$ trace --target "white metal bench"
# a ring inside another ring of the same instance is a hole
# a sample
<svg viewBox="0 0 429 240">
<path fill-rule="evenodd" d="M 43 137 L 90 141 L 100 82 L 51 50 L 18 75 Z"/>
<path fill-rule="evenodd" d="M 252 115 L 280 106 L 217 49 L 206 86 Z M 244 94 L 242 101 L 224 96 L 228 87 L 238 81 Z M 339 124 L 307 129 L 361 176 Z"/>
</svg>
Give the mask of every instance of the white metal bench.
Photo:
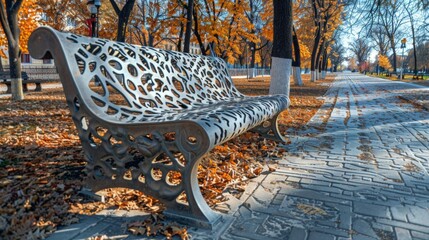
<svg viewBox="0 0 429 240">
<path fill-rule="evenodd" d="M 249 97 L 242 95 L 235 87 L 228 73 L 225 63 L 222 59 L 164 50 L 60 32 L 48 27 L 41 27 L 33 32 L 29 41 L 29 49 L 32 57 L 38 59 L 53 58 L 62 82 L 67 102 L 78 131 L 88 163 L 87 166 L 88 174 L 86 182 L 93 191 L 114 187 L 125 187 L 139 190 L 162 201 L 166 207 L 165 214 L 176 217 L 178 221 L 201 227 L 210 227 L 220 219 L 220 215 L 210 209 L 203 198 L 197 180 L 197 170 L 202 156 L 218 145 L 249 130 L 258 132 L 266 137 L 281 141 L 285 141 L 277 128 L 277 118 L 282 111 L 289 107 L 289 99 L 284 95 Z M 182 202 L 177 199 L 186 194 L 187 202 Z"/>
</svg>

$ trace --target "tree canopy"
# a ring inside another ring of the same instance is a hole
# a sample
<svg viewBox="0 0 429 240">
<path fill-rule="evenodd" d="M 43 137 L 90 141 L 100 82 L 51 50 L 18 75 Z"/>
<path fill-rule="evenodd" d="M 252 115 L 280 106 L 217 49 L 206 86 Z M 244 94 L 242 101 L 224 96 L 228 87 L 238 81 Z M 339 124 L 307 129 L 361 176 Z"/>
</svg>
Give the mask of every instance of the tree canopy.
<svg viewBox="0 0 429 240">
<path fill-rule="evenodd" d="M 172 1 L 158 0 L 143 0 L 137 1 L 125 0 L 115 1 L 104 1 L 99 11 L 100 37 L 112 39 L 118 38 L 118 33 L 123 34 L 123 41 L 138 44 L 159 47 L 173 45 L 175 50 L 184 51 L 186 25 L 192 19 L 192 33 L 189 43 L 197 47 L 200 53 L 205 55 L 214 54 L 224 59 L 231 64 L 242 66 L 247 65 L 251 67 L 262 66 L 269 67 L 273 36 L 273 6 L 271 0 L 195 0 L 191 1 L 179 0 Z M 331 39 L 334 32 L 341 23 L 342 5 L 335 0 L 316 0 L 320 15 L 315 16 L 311 8 L 313 1 L 303 0 L 294 1 L 294 23 L 300 47 L 300 55 L 302 59 L 302 67 L 310 67 L 310 59 L 311 53 L 315 47 L 321 59 L 324 51 L 330 49 L 327 45 L 335 43 Z M 43 17 L 38 23 L 49 25 L 57 29 L 71 31 L 82 34 L 87 34 L 86 19 L 90 16 L 84 3 L 72 1 L 38 0 Z M 320 26 L 321 36 L 321 42 L 315 45 L 313 41 L 317 29 L 314 25 L 308 23 L 314 21 L 325 22 Z M 188 15 L 189 7 L 188 2 L 192 2 L 192 16 Z M 128 19 L 121 15 L 121 11 L 129 11 Z"/>
<path fill-rule="evenodd" d="M 419 55 L 417 49 L 424 50 L 429 40 L 429 24 L 428 19 L 429 13 L 428 2 L 425 0 L 405 0 L 401 1 L 397 0 L 389 1 L 385 0 L 377 1 L 361 0 L 363 1 L 352 0 L 347 7 L 348 17 L 346 22 L 349 32 L 345 34 L 349 39 L 351 35 L 354 41 L 365 41 L 370 45 L 375 46 L 371 54 L 374 61 L 380 60 L 375 56 L 380 55 L 388 57 L 392 69 L 395 73 L 404 60 L 405 68 L 416 72 L 419 70 L 425 70 L 429 68 L 429 55 L 423 56 Z M 401 40 L 405 38 L 408 40 L 405 48 L 402 48 Z M 405 52 L 403 57 L 402 54 L 403 49 Z"/>
</svg>

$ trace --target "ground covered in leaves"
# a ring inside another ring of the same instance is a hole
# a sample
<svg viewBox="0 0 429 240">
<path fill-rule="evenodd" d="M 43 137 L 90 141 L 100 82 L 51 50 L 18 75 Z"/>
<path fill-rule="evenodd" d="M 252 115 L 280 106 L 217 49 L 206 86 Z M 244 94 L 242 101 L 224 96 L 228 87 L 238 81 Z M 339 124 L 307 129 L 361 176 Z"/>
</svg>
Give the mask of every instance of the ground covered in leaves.
<svg viewBox="0 0 429 240">
<path fill-rule="evenodd" d="M 126 189 L 108 189 L 103 191 L 106 201 L 102 202 L 94 201 L 79 193 L 83 185 L 85 162 L 77 133 L 68 111 L 62 89 L 49 89 L 39 93 L 32 92 L 27 94 L 24 101 L 14 102 L 8 98 L 0 99 L 0 239 L 42 239 L 56 230 L 57 226 L 71 224 L 79 221 L 78 214 L 94 214 L 104 209 L 142 210 L 153 213 L 150 219 L 143 222 L 133 223 L 128 226 L 129 233 L 150 235 L 163 234 L 168 238 L 174 235 L 187 239 L 186 229 L 176 226 L 160 224 L 162 207 L 157 201 L 137 191 Z M 241 136 L 220 146 L 218 146 L 205 157 L 199 167 L 199 181 L 201 190 L 208 204 L 212 207 L 226 200 L 224 193 L 229 193 L 238 197 L 244 190 L 248 180 L 261 174 L 264 167 L 275 172 L 275 159 L 284 155 L 284 150 L 275 143 L 261 138 L 256 134 L 246 133 Z M 291 86 L 291 108 L 282 114 L 281 125 L 282 129 L 293 128 L 301 128 L 316 112 L 323 102 L 321 98 L 328 88 L 334 77 L 329 75 L 328 79 L 315 83 L 310 82 L 307 75 L 303 75 L 305 84 L 303 87 Z M 253 80 L 241 79 L 234 80 L 239 90 L 248 95 L 268 94 L 269 78 L 258 78 Z M 158 226 L 157 231 L 153 228 L 149 226 Z"/>
<path fill-rule="evenodd" d="M 416 89 L 409 92 L 404 96 L 398 97 L 403 100 L 404 100 L 413 104 L 417 107 L 419 108 L 423 108 L 427 110 L 429 110 L 429 95 L 425 93 L 427 92 L 426 91 L 422 91 L 418 89 Z M 415 84 L 420 85 L 425 87 L 429 87 L 429 80 L 426 76 L 423 81 L 422 79 L 416 80 L 417 79 L 412 79 L 412 75 L 406 73 L 405 78 L 405 79 L 401 80 L 402 82 L 406 82 Z M 398 77 L 394 75 L 390 77 L 387 77 L 383 75 L 368 75 L 370 76 L 379 77 L 387 79 L 394 81 L 400 81 Z"/>
</svg>

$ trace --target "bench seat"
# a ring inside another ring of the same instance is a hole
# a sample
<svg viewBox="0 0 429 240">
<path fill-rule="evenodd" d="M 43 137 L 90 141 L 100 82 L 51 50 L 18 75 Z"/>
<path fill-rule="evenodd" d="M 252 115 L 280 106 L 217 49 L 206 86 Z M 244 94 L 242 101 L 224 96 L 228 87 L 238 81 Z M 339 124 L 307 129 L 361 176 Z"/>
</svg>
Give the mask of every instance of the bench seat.
<svg viewBox="0 0 429 240">
<path fill-rule="evenodd" d="M 234 98 L 225 101 L 212 104 L 200 104 L 187 109 L 170 110 L 161 110 L 155 115 L 132 115 L 127 119 L 123 118 L 115 122 L 120 124 L 151 123 L 162 123 L 160 122 L 172 123 L 180 121 L 189 121 L 197 123 L 206 129 L 206 131 L 213 133 L 212 145 L 217 145 L 259 125 L 273 118 L 288 106 L 288 100 L 280 95 L 273 96 L 248 97 Z"/>
</svg>

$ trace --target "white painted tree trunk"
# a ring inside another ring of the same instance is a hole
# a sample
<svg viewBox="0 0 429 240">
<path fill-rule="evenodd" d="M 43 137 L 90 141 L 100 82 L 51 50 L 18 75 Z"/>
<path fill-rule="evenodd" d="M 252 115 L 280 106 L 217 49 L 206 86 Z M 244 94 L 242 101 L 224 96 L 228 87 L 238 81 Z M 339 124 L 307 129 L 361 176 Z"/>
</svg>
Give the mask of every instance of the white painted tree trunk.
<svg viewBox="0 0 429 240">
<path fill-rule="evenodd" d="M 321 73 L 321 78 L 324 79 L 326 78 L 326 71 L 323 70 Z"/>
<path fill-rule="evenodd" d="M 310 75 L 311 73 L 311 82 L 315 82 L 317 79 L 317 71 L 318 73 L 317 69 L 313 71 L 312 69 Z"/>
<path fill-rule="evenodd" d="M 301 71 L 300 67 L 293 67 L 293 74 L 294 82 L 296 86 L 303 86 L 303 82 L 301 76 Z"/>
<path fill-rule="evenodd" d="M 290 79 L 292 59 L 288 59 L 275 57 L 272 57 L 271 78 L 269 93 L 270 95 L 277 94 L 284 94 L 288 96 L 289 96 L 290 90 Z"/>
<path fill-rule="evenodd" d="M 23 87 L 22 82 L 22 78 L 14 78 L 9 80 L 11 80 L 11 87 L 12 99 L 17 101 L 25 99 L 24 98 Z"/>
<path fill-rule="evenodd" d="M 256 77 L 256 69 L 255 68 L 252 68 L 248 69 L 249 73 L 248 71 L 249 77 L 250 78 L 252 79 Z"/>
</svg>

